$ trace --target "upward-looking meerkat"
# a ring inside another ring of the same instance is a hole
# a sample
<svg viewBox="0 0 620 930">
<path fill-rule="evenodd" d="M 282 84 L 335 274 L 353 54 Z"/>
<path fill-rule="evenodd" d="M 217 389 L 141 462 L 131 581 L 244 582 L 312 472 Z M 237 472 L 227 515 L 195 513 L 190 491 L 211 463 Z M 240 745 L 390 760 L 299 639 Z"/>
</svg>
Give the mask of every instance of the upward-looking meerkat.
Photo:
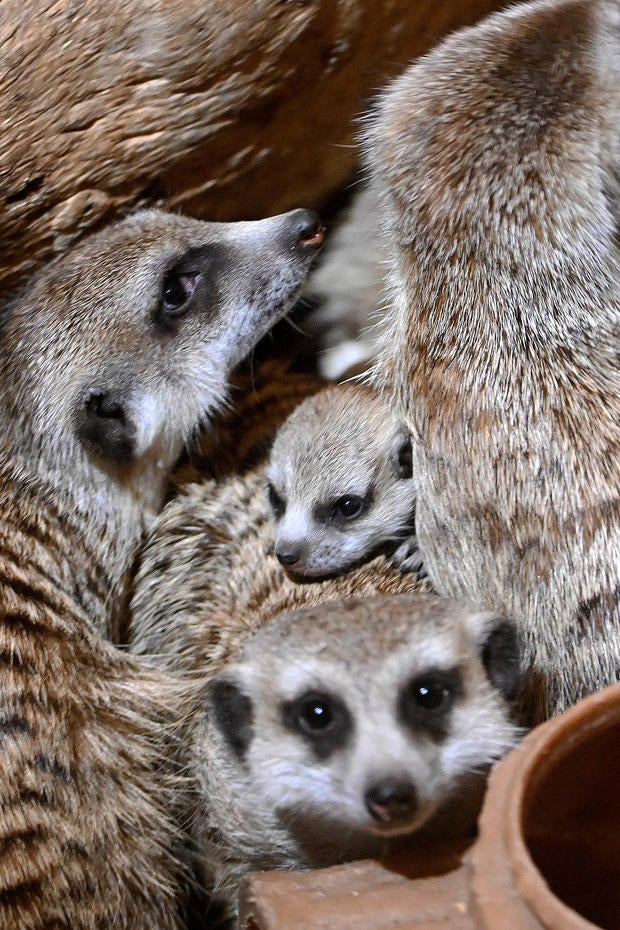
<svg viewBox="0 0 620 930">
<path fill-rule="evenodd" d="M 162 753 L 173 736 L 175 683 L 115 649 L 102 635 L 112 631 L 138 541 L 160 505 L 168 471 L 195 427 L 221 403 L 229 370 L 289 305 L 298 291 L 321 236 L 315 215 L 301 210 L 255 223 L 211 224 L 149 210 L 92 237 L 39 275 L 13 308 L 0 333 L 0 496 L 2 565 L 0 572 L 0 929 L 33 930 L 51 926 L 87 930 L 121 927 L 136 930 L 178 930 L 183 924 L 177 893 L 182 874 L 172 813 L 178 784 L 168 785 Z"/>
<path fill-rule="evenodd" d="M 206 885 L 234 911 L 238 878 L 249 869 L 318 867 L 365 856 L 385 855 L 399 843 L 426 843 L 437 834 L 457 836 L 472 826 L 484 770 L 515 743 L 518 731 L 509 719 L 509 703 L 518 682 L 519 656 L 514 623 L 434 596 L 417 594 L 333 603 L 280 616 L 249 637 L 236 659 L 206 685 L 203 712 L 196 716 L 190 765 L 198 782 L 203 807 L 195 813 L 197 849 L 204 868 Z"/>
<path fill-rule="evenodd" d="M 529 682 L 522 714 L 534 723 L 620 677 L 620 264 L 619 260 L 620 70 L 619 8 L 613 0 L 545 0 L 517 5 L 451 37 L 411 67 L 385 94 L 366 133 L 368 157 L 384 198 L 392 306 L 386 318 L 375 381 L 403 410 L 412 433 L 417 492 L 416 529 L 425 567 L 438 591 L 507 612 L 522 623 Z"/>
<path fill-rule="evenodd" d="M 270 455 L 268 469 L 268 491 L 275 527 L 275 555 L 285 567 L 301 578 L 310 578 L 339 573 L 386 547 L 397 550 L 397 560 L 417 568 L 414 531 L 415 485 L 412 475 L 411 438 L 401 419 L 369 388 L 361 384 L 349 383 L 328 388 L 303 401 L 291 414 L 277 432 Z"/>
</svg>

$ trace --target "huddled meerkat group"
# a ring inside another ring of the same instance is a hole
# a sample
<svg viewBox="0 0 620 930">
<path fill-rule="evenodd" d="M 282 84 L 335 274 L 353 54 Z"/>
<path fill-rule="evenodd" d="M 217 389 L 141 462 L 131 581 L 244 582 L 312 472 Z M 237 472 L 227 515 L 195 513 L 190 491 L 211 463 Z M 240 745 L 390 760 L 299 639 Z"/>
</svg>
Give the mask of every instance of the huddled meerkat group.
<svg viewBox="0 0 620 930">
<path fill-rule="evenodd" d="M 199 884 L 234 917 L 239 879 L 250 868 L 312 868 L 472 829 L 487 768 L 517 741 L 520 731 L 620 677 L 620 120 L 620 14 L 615 0 L 534 0 L 448 37 L 383 92 L 363 130 L 370 182 L 339 241 L 350 256 L 363 210 L 365 246 L 382 239 L 365 262 L 375 282 L 383 261 L 388 288 L 382 322 L 371 341 L 376 357 L 369 382 L 332 385 L 269 361 L 218 429 L 199 434 L 226 402 L 233 369 L 298 296 L 324 235 L 316 215 L 304 209 L 249 223 L 207 223 L 156 211 L 140 212 L 87 239 L 40 274 L 4 316 L 0 333 L 0 489 L 2 562 L 0 568 L 0 930 L 208 927 L 212 915 L 188 899 Z M 340 306 L 350 303 L 346 276 L 338 277 L 336 243 L 316 287 Z M 340 311 L 324 308 L 332 324 Z"/>
</svg>

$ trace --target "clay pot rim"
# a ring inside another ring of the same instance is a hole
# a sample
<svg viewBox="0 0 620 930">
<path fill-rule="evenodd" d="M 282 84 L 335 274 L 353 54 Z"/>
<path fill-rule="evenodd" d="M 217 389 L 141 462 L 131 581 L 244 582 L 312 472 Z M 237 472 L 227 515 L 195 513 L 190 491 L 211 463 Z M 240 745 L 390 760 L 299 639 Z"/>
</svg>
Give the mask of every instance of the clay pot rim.
<svg viewBox="0 0 620 930">
<path fill-rule="evenodd" d="M 543 875 L 535 864 L 523 836 L 524 793 L 534 779 L 539 783 L 551 766 L 559 762 L 588 740 L 594 731 L 599 732 L 620 721 L 620 684 L 615 684 L 585 699 L 558 717 L 551 720 L 533 730 L 513 754 L 518 759 L 512 775 L 514 790 L 510 795 L 506 817 L 505 836 L 516 885 L 526 901 L 532 913 L 547 927 L 554 928 L 561 927 L 567 930 L 602 930 L 597 926 L 566 904 L 552 892 Z"/>
</svg>

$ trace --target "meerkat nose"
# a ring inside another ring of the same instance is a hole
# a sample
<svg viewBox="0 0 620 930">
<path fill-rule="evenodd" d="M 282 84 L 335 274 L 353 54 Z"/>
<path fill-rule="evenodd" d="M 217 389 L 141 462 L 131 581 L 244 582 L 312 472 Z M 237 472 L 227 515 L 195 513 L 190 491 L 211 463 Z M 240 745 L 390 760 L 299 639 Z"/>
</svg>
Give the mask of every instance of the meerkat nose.
<svg viewBox="0 0 620 930">
<path fill-rule="evenodd" d="M 372 817 L 381 823 L 387 824 L 407 820 L 415 813 L 418 805 L 418 800 L 416 788 L 410 781 L 403 779 L 387 778 L 370 786 L 366 792 L 364 800 L 367 808 Z"/>
<path fill-rule="evenodd" d="M 276 556 L 280 563 L 285 566 L 290 566 L 295 564 L 299 561 L 300 555 L 299 550 L 291 548 L 289 549 L 276 549 Z"/>
<path fill-rule="evenodd" d="M 324 236 L 324 230 L 319 217 L 314 211 L 304 209 L 300 209 L 291 212 L 289 215 L 291 220 L 290 233 L 294 238 L 295 244 L 303 247 L 316 248 L 322 244 Z"/>
</svg>

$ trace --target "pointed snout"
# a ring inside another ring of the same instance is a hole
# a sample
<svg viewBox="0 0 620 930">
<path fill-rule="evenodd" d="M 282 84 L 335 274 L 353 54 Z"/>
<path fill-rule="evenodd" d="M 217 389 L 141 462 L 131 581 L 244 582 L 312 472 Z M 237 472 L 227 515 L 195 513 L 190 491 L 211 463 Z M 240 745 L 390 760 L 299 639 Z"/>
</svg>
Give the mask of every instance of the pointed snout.
<svg viewBox="0 0 620 930">
<path fill-rule="evenodd" d="M 319 248 L 323 242 L 324 232 L 319 216 L 313 211 L 305 209 L 296 209 L 284 215 L 283 231 L 282 235 L 290 247 L 310 252 Z"/>
<path fill-rule="evenodd" d="M 418 808 L 418 795 L 415 785 L 407 778 L 389 777 L 376 782 L 367 789 L 364 799 L 367 810 L 378 823 L 385 826 L 396 826 L 413 818 Z"/>
<path fill-rule="evenodd" d="M 275 552 L 276 557 L 281 564 L 286 567 L 292 567 L 298 563 L 302 554 L 300 549 L 291 545 L 283 544 L 277 546 Z"/>
</svg>

